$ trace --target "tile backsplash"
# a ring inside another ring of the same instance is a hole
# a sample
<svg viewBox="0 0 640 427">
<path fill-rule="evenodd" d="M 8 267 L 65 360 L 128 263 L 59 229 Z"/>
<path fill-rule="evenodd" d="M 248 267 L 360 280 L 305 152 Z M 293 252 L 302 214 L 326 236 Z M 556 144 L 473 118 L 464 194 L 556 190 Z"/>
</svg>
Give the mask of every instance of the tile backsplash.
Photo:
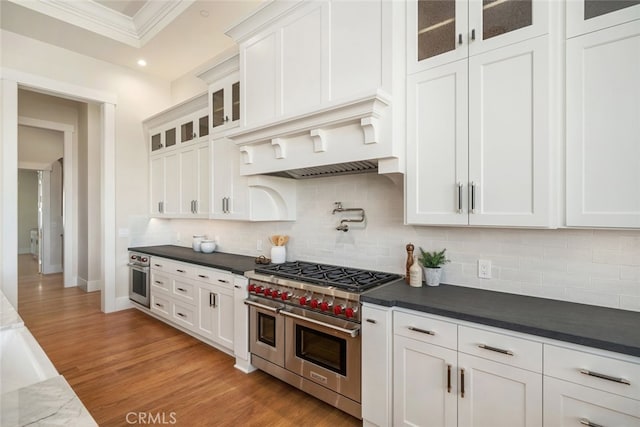
<svg viewBox="0 0 640 427">
<path fill-rule="evenodd" d="M 640 230 L 603 230 L 559 229 L 555 230 L 417 226 L 403 226 L 403 187 L 388 178 L 373 174 L 298 180 L 297 222 L 252 223 L 235 221 L 197 220 L 165 220 L 136 218 L 131 221 L 131 246 L 174 243 L 190 247 L 192 234 L 204 234 L 219 241 L 219 251 L 255 256 L 262 254 L 269 256 L 270 246 L 268 235 L 287 234 L 290 238 L 287 248 L 287 260 L 304 260 L 386 271 L 403 274 L 406 260 L 406 244 L 410 242 L 427 250 L 446 249 L 451 262 L 444 267 L 443 283 L 640 311 Z M 342 202 L 345 208 L 364 208 L 367 221 L 363 224 L 351 224 L 347 233 L 335 230 L 341 218 L 357 218 L 346 213 L 331 215 L 336 201 Z M 479 279 L 477 273 L 478 259 L 491 260 L 491 279 Z M 263 250 L 257 251 L 257 240 L 262 240 Z"/>
</svg>

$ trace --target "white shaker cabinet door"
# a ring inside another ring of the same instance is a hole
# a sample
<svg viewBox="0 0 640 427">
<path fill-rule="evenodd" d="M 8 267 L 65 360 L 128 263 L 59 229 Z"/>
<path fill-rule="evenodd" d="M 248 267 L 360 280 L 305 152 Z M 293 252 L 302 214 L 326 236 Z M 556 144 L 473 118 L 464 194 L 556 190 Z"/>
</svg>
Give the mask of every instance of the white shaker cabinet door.
<svg viewBox="0 0 640 427">
<path fill-rule="evenodd" d="M 466 191 L 468 187 L 467 168 L 468 147 L 467 60 L 461 60 L 409 76 L 407 80 L 408 115 L 407 120 L 407 179 L 406 186 L 407 222 L 411 224 L 442 224 L 453 225 L 468 224 L 468 215 Z"/>
<path fill-rule="evenodd" d="M 640 223 L 640 20 L 567 40 L 567 101 L 566 133 L 567 153 L 567 225 L 574 226 L 638 228 Z"/>
<path fill-rule="evenodd" d="M 549 97 L 548 36 L 543 36 L 471 57 L 469 63 L 469 225 L 546 227 L 550 225 L 551 207 L 550 168 Z"/>
<path fill-rule="evenodd" d="M 458 424 L 465 427 L 541 427 L 543 414 L 542 399 L 542 374 L 511 366 L 458 352 L 459 377 Z"/>
<path fill-rule="evenodd" d="M 393 390 L 394 404 L 393 412 L 394 416 L 394 426 L 430 426 L 457 427 L 457 378 L 456 351 L 401 336 L 394 335 L 394 386 Z"/>
</svg>

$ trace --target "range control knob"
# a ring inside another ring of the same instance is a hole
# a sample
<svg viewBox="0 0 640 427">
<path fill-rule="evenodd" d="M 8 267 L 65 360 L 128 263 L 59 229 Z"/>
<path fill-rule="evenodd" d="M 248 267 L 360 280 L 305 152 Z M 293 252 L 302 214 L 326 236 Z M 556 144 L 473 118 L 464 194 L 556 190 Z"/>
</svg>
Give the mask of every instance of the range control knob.
<svg viewBox="0 0 640 427">
<path fill-rule="evenodd" d="M 300 296 L 299 303 L 300 305 L 305 306 L 307 305 L 308 300 L 306 296 L 302 296 L 301 298 Z"/>
<path fill-rule="evenodd" d="M 271 297 L 274 299 L 280 297 L 280 291 L 274 289 L 271 293 Z"/>
<path fill-rule="evenodd" d="M 333 310 L 333 311 L 335 315 L 339 315 L 342 314 L 343 310 L 343 306 L 341 305 L 336 305 Z"/>
<path fill-rule="evenodd" d="M 328 311 L 331 304 L 326 301 L 323 301 L 320 305 L 320 309 L 323 311 Z"/>
<path fill-rule="evenodd" d="M 262 293 L 263 291 L 263 287 L 261 286 L 256 286 L 255 289 L 255 293 L 258 294 Z"/>
<path fill-rule="evenodd" d="M 349 307 L 345 309 L 345 315 L 347 318 L 351 318 L 354 317 L 354 309 L 350 307 Z"/>
<path fill-rule="evenodd" d="M 270 288 L 265 288 L 263 292 L 265 296 L 270 296 L 272 291 Z"/>
<path fill-rule="evenodd" d="M 290 300 L 290 296 L 289 292 L 285 291 L 281 293 L 281 299 L 284 301 L 288 300 L 289 298 Z"/>
<path fill-rule="evenodd" d="M 250 284 L 248 287 L 248 291 L 250 292 L 254 292 L 256 288 L 256 285 L 254 284 Z"/>
<path fill-rule="evenodd" d="M 310 306 L 315 309 L 317 309 L 319 304 L 318 300 L 316 299 L 312 299 L 310 303 Z"/>
<path fill-rule="evenodd" d="M 141 260 L 144 264 L 145 263 L 148 261 L 148 258 L 146 257 L 142 257 Z"/>
</svg>

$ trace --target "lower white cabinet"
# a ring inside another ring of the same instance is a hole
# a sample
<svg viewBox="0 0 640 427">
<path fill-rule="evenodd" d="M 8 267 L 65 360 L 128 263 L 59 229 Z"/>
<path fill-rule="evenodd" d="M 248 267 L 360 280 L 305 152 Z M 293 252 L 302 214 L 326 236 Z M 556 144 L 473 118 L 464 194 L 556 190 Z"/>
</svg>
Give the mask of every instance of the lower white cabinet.
<svg viewBox="0 0 640 427">
<path fill-rule="evenodd" d="M 584 425 L 594 427 L 624 426 L 629 427 L 640 426 L 640 401 L 624 397 L 604 391 L 558 379 L 545 377 L 544 392 L 544 404 L 545 408 L 544 419 L 545 426 L 564 427 L 571 427 Z"/>
<path fill-rule="evenodd" d="M 233 351 L 234 337 L 234 304 L 233 289 L 230 285 L 228 288 L 206 284 L 197 284 L 198 316 L 197 327 L 196 332 Z"/>
<path fill-rule="evenodd" d="M 248 335 L 247 312 L 243 302 L 246 295 L 247 279 L 243 276 L 237 276 L 225 271 L 153 256 L 151 262 L 150 295 L 151 299 L 150 312 L 194 334 L 194 336 L 223 350 L 235 354 L 237 348 L 237 357 L 246 362 L 239 369 L 246 371 L 251 370 L 248 360 Z"/>
<path fill-rule="evenodd" d="M 394 404 L 394 426 L 432 426 L 453 427 L 457 426 L 457 351 L 402 336 L 394 335 L 394 380 L 393 384 Z"/>
</svg>

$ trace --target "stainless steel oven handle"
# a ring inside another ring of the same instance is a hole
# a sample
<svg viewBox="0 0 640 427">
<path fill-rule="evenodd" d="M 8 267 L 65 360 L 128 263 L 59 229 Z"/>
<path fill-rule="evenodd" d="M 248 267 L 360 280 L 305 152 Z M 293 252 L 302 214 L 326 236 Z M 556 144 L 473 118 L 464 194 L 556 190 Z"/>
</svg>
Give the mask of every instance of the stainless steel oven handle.
<svg viewBox="0 0 640 427">
<path fill-rule="evenodd" d="M 284 311 L 280 311 L 281 314 L 300 320 L 319 325 L 348 335 L 352 337 L 358 336 L 360 328 L 359 326 L 355 329 L 349 329 L 343 328 L 336 326 L 320 321 L 306 317 L 302 316 L 283 310 Z"/>
<path fill-rule="evenodd" d="M 148 272 L 150 267 L 146 266 L 142 266 L 130 263 L 126 264 L 131 268 L 142 272 Z"/>
<path fill-rule="evenodd" d="M 283 307 L 276 308 L 261 304 L 253 301 L 246 300 L 245 299 L 244 304 L 271 311 L 275 313 L 280 313 L 280 311 Z"/>
</svg>

